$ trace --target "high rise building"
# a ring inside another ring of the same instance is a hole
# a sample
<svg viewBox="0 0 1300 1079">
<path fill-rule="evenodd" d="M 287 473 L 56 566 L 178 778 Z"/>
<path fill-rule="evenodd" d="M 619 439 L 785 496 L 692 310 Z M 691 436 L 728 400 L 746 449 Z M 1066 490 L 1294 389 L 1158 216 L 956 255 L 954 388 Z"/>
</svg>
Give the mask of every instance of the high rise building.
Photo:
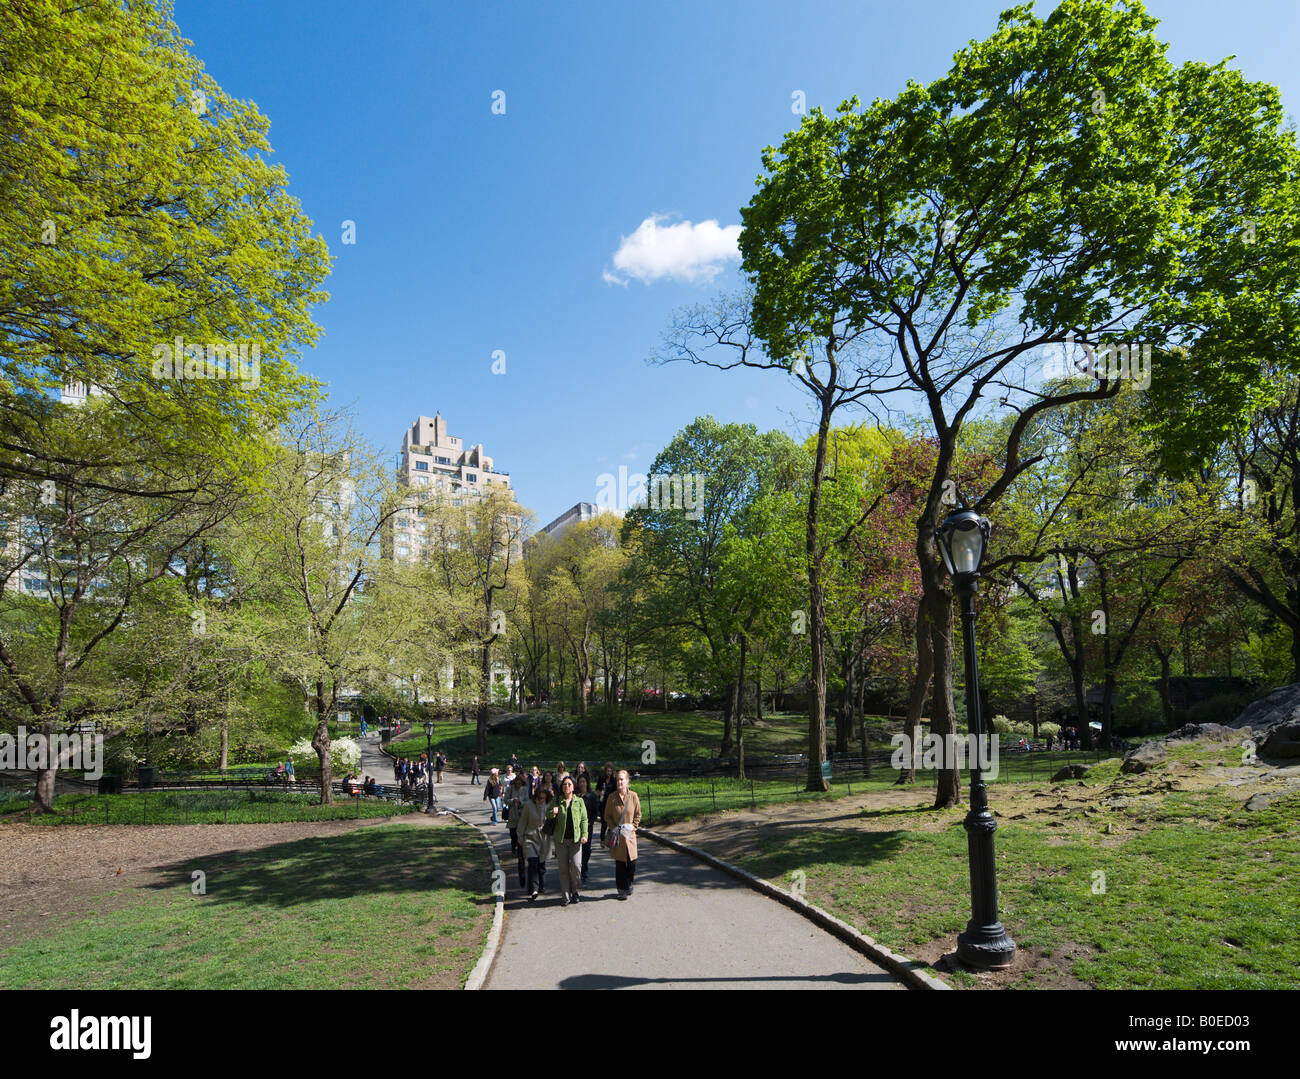
<svg viewBox="0 0 1300 1079">
<path fill-rule="evenodd" d="M 483 497 L 495 487 L 510 488 L 509 473 L 495 470 L 493 459 L 485 454 L 482 443 L 466 448 L 461 439 L 448 434 L 446 422 L 438 412 L 434 417 L 420 416 L 404 434 L 398 474 L 402 482 L 413 490 L 403 511 L 397 514 L 392 527 L 386 530 L 380 545 L 384 555 L 398 561 L 417 561 L 423 553 L 427 537 L 418 495 L 439 493 L 454 506 L 464 505 L 464 499 Z"/>
</svg>

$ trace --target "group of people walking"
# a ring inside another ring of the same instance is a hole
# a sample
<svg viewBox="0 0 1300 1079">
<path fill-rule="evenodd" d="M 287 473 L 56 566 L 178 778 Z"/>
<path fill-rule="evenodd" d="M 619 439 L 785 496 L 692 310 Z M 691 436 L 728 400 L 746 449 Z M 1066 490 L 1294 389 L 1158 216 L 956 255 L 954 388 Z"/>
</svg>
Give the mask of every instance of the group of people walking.
<svg viewBox="0 0 1300 1079">
<path fill-rule="evenodd" d="M 436 751 L 433 761 L 428 760 L 428 754 L 423 752 L 413 761 L 404 757 L 397 757 L 394 761 L 394 773 L 396 782 L 402 787 L 403 791 L 417 787 L 432 778 L 435 783 L 441 783 L 446 764 L 446 759 L 442 751 Z"/>
<path fill-rule="evenodd" d="M 562 907 L 581 900 L 581 887 L 587 881 L 596 822 L 600 822 L 599 844 L 608 848 L 615 861 L 617 890 L 621 901 L 632 895 L 637 855 L 636 831 L 641 819 L 639 797 L 629 787 L 630 777 L 626 770 L 615 771 L 609 763 L 595 783 L 583 763 L 572 775 L 561 761 L 554 773 L 541 773 L 535 765 L 528 773 L 514 771 L 518 761 L 513 755 L 503 777 L 494 767 L 484 787 L 484 800 L 492 804 L 492 824 L 503 818 L 509 828 L 512 852 L 516 855 L 519 883 L 533 901 L 545 891 L 546 864 L 553 852 L 557 860 Z"/>
</svg>

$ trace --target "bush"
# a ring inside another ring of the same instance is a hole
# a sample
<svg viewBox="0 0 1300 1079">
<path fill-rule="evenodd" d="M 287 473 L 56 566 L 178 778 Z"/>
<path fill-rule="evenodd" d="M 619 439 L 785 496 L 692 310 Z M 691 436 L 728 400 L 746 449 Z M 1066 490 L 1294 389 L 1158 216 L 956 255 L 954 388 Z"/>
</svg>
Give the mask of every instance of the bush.
<svg viewBox="0 0 1300 1079">
<path fill-rule="evenodd" d="M 359 768 L 361 759 L 361 748 L 355 740 L 350 738 L 332 740 L 330 750 L 331 769 L 337 775 L 343 775 L 349 772 L 354 772 Z M 303 738 L 290 747 L 288 755 L 294 762 L 296 767 L 301 766 L 306 767 L 317 766 L 319 762 L 318 754 L 308 739 Z"/>
<path fill-rule="evenodd" d="M 1012 725 L 1009 719 L 1004 715 L 995 715 L 991 721 L 992 730 L 999 735 L 1010 735 L 1012 732 Z"/>
<path fill-rule="evenodd" d="M 1055 739 L 1059 738 L 1061 733 L 1061 728 L 1059 724 L 1052 722 L 1039 723 L 1039 733 L 1040 737 L 1045 738 L 1049 736 Z"/>
<path fill-rule="evenodd" d="M 522 736 L 549 739 L 571 738 L 578 735 L 581 727 L 575 720 L 555 715 L 547 711 L 540 711 L 524 717 L 515 722 L 514 729 Z"/>
<path fill-rule="evenodd" d="M 1190 706 L 1176 713 L 1176 727 L 1189 723 L 1204 723 L 1209 722 L 1225 724 L 1230 722 L 1256 697 L 1250 690 L 1218 694 Z"/>
</svg>

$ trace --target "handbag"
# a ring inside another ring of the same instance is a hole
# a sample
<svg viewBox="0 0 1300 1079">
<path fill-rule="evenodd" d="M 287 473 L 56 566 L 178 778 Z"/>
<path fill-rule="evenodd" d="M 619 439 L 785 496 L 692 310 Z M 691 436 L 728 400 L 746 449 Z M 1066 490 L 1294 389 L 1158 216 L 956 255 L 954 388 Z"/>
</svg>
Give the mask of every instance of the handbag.
<svg viewBox="0 0 1300 1079">
<path fill-rule="evenodd" d="M 556 829 L 556 824 L 559 816 L 548 816 L 541 827 L 542 834 L 549 836 L 553 836 Z"/>
<path fill-rule="evenodd" d="M 606 846 L 612 851 L 617 845 L 622 834 L 622 829 L 626 823 L 628 804 L 629 799 L 625 799 L 623 807 L 622 815 L 619 826 L 609 831 L 606 838 Z"/>
</svg>

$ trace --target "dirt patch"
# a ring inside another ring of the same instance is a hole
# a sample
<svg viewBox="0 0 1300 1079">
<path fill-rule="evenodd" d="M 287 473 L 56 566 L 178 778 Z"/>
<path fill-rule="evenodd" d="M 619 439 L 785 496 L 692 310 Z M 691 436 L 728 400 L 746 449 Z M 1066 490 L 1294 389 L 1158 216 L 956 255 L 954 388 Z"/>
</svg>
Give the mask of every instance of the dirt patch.
<svg viewBox="0 0 1300 1079">
<path fill-rule="evenodd" d="M 240 853 L 298 840 L 336 835 L 385 822 L 385 819 L 232 825 L 46 826 L 13 823 L 0 825 L 0 937 L 12 939 L 19 935 L 39 935 L 73 919 L 110 911 L 134 902 L 161 883 L 175 879 L 175 862 L 202 859 L 218 862 L 238 861 Z"/>
</svg>

